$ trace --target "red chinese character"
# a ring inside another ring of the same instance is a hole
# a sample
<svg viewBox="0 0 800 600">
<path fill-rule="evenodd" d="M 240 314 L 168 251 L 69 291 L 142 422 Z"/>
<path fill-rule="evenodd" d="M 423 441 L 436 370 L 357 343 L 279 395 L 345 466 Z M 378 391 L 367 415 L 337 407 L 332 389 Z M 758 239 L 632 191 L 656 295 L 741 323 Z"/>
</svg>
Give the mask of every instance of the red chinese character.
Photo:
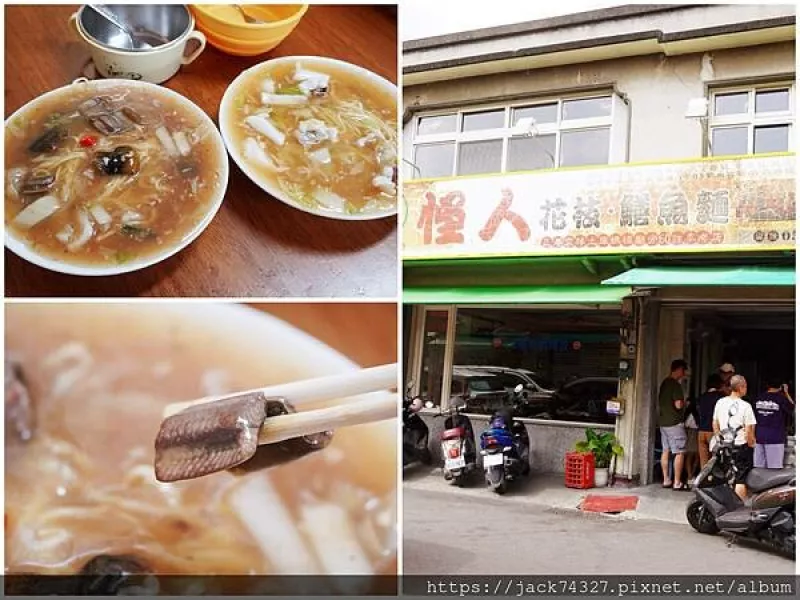
<svg viewBox="0 0 800 600">
<path fill-rule="evenodd" d="M 456 191 L 447 193 L 439 199 L 438 206 L 436 195 L 430 191 L 425 194 L 426 201 L 421 212 L 417 227 L 423 231 L 423 244 L 428 245 L 433 243 L 433 226 L 437 228 L 435 243 L 441 245 L 454 243 L 459 244 L 464 242 L 463 230 L 465 221 L 465 198 L 462 192 Z"/>
<path fill-rule="evenodd" d="M 479 233 L 480 238 L 488 242 L 493 238 L 499 227 L 504 220 L 508 220 L 516 230 L 521 241 L 525 241 L 529 239 L 531 234 L 530 228 L 524 219 L 510 210 L 513 199 L 513 193 L 507 188 L 502 191 L 502 200 L 489 218 L 487 222 Z"/>
</svg>

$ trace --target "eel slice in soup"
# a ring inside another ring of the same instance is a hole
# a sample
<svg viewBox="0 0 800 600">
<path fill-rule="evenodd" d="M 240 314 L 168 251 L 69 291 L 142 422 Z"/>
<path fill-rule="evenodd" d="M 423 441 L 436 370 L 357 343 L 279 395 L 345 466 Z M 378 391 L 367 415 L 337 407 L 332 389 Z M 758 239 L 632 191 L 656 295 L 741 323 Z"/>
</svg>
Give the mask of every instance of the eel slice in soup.
<svg viewBox="0 0 800 600">
<path fill-rule="evenodd" d="M 28 389 L 20 363 L 12 359 L 5 358 L 5 413 L 6 431 L 14 431 L 18 440 L 27 441 L 32 438 L 34 430 L 34 409 L 31 396 Z"/>
</svg>

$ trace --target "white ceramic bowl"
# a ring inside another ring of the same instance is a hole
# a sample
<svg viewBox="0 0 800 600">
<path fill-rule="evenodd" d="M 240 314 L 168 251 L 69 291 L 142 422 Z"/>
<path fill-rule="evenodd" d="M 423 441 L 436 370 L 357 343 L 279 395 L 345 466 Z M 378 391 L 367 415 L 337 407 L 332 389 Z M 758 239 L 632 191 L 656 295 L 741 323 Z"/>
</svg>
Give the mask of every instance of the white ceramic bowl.
<svg viewBox="0 0 800 600">
<path fill-rule="evenodd" d="M 233 101 L 240 92 L 246 78 L 255 72 L 263 71 L 282 64 L 301 62 L 312 68 L 315 65 L 336 67 L 368 80 L 377 86 L 397 97 L 397 86 L 380 76 L 364 68 L 336 59 L 314 56 L 288 56 L 262 62 L 244 71 L 231 82 L 222 98 L 219 114 L 220 129 L 230 155 L 245 175 L 268 194 L 297 209 L 308 213 L 334 219 L 356 221 L 371 220 L 389 217 L 397 214 L 397 208 L 365 213 L 350 214 L 320 209 L 311 209 L 296 202 L 277 186 L 272 184 L 248 164 L 234 142 L 236 138 L 231 118 Z"/>
<path fill-rule="evenodd" d="M 9 228 L 5 226 L 5 246 L 17 255 L 27 261 L 49 270 L 67 274 L 87 276 L 102 276 L 122 274 L 143 269 L 163 261 L 179 252 L 195 240 L 207 227 L 221 206 L 227 188 L 229 173 L 229 165 L 225 146 L 214 122 L 203 110 L 183 96 L 169 89 L 148 82 L 113 79 L 104 79 L 95 81 L 77 80 L 70 85 L 55 89 L 36 98 L 19 109 L 6 120 L 6 126 L 12 120 L 34 110 L 44 101 L 66 93 L 75 85 L 87 85 L 101 93 L 104 88 L 116 87 L 144 88 L 150 93 L 173 99 L 186 110 L 200 119 L 210 128 L 216 149 L 219 172 L 219 183 L 202 220 L 180 240 L 157 253 L 121 264 L 106 265 L 102 264 L 92 265 L 77 264 L 55 259 L 47 255 L 36 252 L 21 238 L 17 236 Z"/>
<path fill-rule="evenodd" d="M 143 351 L 148 346 L 172 348 L 174 352 L 204 353 L 204 369 L 228 374 L 222 385 L 237 385 L 245 389 L 279 384 L 302 379 L 345 373 L 357 369 L 357 365 L 316 338 L 271 315 L 241 305 L 222 303 L 189 303 L 172 301 L 152 303 L 18 303 L 5 306 L 7 352 L 12 351 L 31 372 L 31 385 L 42 386 L 49 375 L 44 375 L 43 361 L 64 349 L 65 340 L 79 346 L 88 343 L 98 368 L 113 364 L 117 357 L 107 360 L 100 354 L 103 346 L 91 343 L 92 331 L 113 332 L 122 324 L 131 329 L 131 347 L 137 349 L 128 368 L 145 376 L 164 362 L 157 363 Z M 373 470 L 379 475 L 365 475 L 382 494 L 396 489 L 398 425 L 397 418 L 374 423 L 340 429 L 335 432 L 331 446 L 347 454 L 349 467 L 355 473 Z M 148 445 L 148 456 L 152 456 L 152 442 L 160 417 L 160 408 L 170 402 L 182 401 L 184 397 L 171 396 L 175 390 L 155 399 L 150 410 L 143 413 L 136 440 Z M 78 447 L 88 450 L 97 448 L 101 440 L 113 437 L 113 428 L 126 426 L 119 420 L 104 421 L 96 420 L 86 433 L 88 439 L 75 441 Z M 43 400 L 39 410 L 63 409 L 65 400 L 51 395 Z M 270 471 L 258 471 L 243 477 L 260 478 L 269 475 Z M 253 517 L 270 521 L 269 511 Z M 128 341 L 125 337 L 116 344 L 123 349 Z M 180 484 L 192 488 L 197 482 L 187 481 Z M 275 469 L 292 469 L 290 464 Z M 259 569 L 255 560 L 252 569 Z M 42 334 L 32 336 L 32 330 Z"/>
</svg>

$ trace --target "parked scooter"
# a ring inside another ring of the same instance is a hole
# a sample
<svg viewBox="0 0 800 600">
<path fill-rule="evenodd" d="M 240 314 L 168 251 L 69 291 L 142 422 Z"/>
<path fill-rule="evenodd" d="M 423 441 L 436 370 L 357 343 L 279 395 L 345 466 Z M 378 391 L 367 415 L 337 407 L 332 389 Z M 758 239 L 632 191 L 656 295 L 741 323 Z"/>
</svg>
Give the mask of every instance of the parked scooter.
<svg viewBox="0 0 800 600">
<path fill-rule="evenodd" d="M 743 502 L 734 491 L 737 469 L 733 456 L 735 434 L 717 434 L 712 457 L 693 482 L 694 499 L 687 505 L 686 516 L 691 526 L 700 533 L 715 534 L 721 531 L 760 541 L 794 558 L 796 543 L 796 473 L 794 469 L 768 469 L 752 468 L 746 476 L 745 483 L 751 495 Z"/>
<path fill-rule="evenodd" d="M 402 418 L 403 422 L 403 467 L 418 462 L 429 466 L 432 461 L 431 453 L 428 447 L 429 435 L 428 427 L 417 413 L 423 408 L 423 400 L 419 397 L 412 398 L 411 393 L 413 382 L 409 382 L 403 404 Z"/>
<path fill-rule="evenodd" d="M 477 455 L 473 430 L 469 419 L 460 413 L 466 409 L 466 404 L 459 406 L 454 406 L 446 410 L 441 410 L 440 415 L 445 416 L 444 430 L 440 436 L 442 453 L 444 461 L 443 474 L 445 480 L 460 487 L 464 485 L 465 481 L 475 469 L 477 465 Z"/>
<path fill-rule="evenodd" d="M 529 458 L 530 446 L 529 438 L 524 424 L 514 420 L 511 411 L 507 409 L 502 409 L 494 413 L 491 418 L 489 428 L 481 434 L 480 443 L 487 486 L 495 493 L 502 494 L 506 492 L 508 482 L 527 475 L 530 471 L 530 462 Z M 513 404 L 515 408 L 524 397 L 523 386 L 519 383 L 511 394 Z"/>
</svg>

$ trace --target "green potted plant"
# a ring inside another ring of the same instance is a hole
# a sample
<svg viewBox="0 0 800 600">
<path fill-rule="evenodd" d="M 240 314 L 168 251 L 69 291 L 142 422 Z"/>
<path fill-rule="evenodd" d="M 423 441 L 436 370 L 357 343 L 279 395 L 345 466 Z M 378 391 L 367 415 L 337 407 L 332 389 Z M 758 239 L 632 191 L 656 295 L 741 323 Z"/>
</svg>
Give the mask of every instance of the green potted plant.
<svg viewBox="0 0 800 600">
<path fill-rule="evenodd" d="M 614 434 L 610 432 L 604 432 L 599 434 L 591 428 L 585 429 L 586 440 L 578 441 L 575 446 L 576 451 L 581 452 L 590 452 L 594 455 L 595 463 L 595 487 L 605 487 L 608 485 L 609 473 L 609 468 L 613 456 L 621 456 L 623 453 L 623 449 Z"/>
</svg>

